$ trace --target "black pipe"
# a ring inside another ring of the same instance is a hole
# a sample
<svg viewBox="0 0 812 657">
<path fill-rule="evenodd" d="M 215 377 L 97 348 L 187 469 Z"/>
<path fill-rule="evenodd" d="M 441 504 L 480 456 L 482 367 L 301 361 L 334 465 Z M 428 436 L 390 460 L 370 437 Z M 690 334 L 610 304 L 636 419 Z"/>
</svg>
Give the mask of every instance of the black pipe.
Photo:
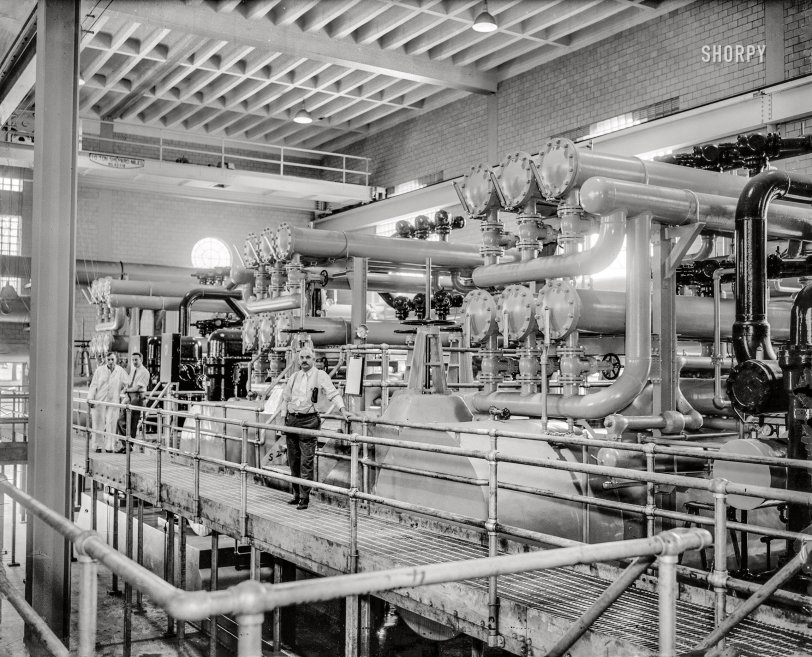
<svg viewBox="0 0 812 657">
<path fill-rule="evenodd" d="M 756 357 L 757 349 L 762 348 L 764 359 L 772 360 L 776 358 L 770 339 L 770 328 L 766 318 L 767 293 L 766 278 L 766 213 L 770 202 L 777 198 L 785 197 L 789 200 L 808 202 L 812 201 L 812 179 L 788 174 L 783 171 L 769 171 L 753 177 L 742 190 L 738 200 L 735 216 L 736 292 L 736 318 L 732 328 L 733 346 L 737 362 L 742 363 Z"/>
<path fill-rule="evenodd" d="M 179 328 L 182 336 L 188 336 L 190 325 L 190 308 L 193 303 L 200 299 L 209 299 L 224 300 L 229 307 L 237 314 L 240 319 L 244 320 L 247 316 L 246 312 L 234 300 L 242 298 L 242 294 L 240 290 L 213 289 L 210 287 L 200 287 L 192 289 L 184 296 L 179 305 Z"/>
</svg>

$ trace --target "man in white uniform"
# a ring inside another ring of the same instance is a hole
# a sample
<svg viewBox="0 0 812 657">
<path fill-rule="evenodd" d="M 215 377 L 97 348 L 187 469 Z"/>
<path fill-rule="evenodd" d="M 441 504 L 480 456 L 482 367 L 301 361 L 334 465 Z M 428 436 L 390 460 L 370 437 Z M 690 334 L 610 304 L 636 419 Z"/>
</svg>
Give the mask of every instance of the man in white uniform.
<svg viewBox="0 0 812 657">
<path fill-rule="evenodd" d="M 91 448 L 98 452 L 104 449 L 108 452 L 114 452 L 123 449 L 123 443 L 116 438 L 116 431 L 120 408 L 113 406 L 101 405 L 94 403 L 99 401 L 115 403 L 119 403 L 122 390 L 126 387 L 128 379 L 126 371 L 117 364 L 117 358 L 116 353 L 107 353 L 105 366 L 97 368 L 92 378 L 88 393 L 88 405 L 90 410 L 93 433 Z"/>
<path fill-rule="evenodd" d="M 121 398 L 122 403 L 138 406 L 144 406 L 146 392 L 149 387 L 149 373 L 142 363 L 142 353 L 134 352 L 131 356 L 131 363 L 128 381 Z M 138 409 L 132 409 L 130 413 L 129 428 L 129 434 L 127 434 L 127 411 L 121 414 L 118 424 L 118 435 L 128 435 L 132 438 L 136 437 L 138 425 L 142 411 Z"/>
<path fill-rule="evenodd" d="M 298 353 L 299 370 L 292 375 L 285 386 L 282 398 L 282 408 L 285 412 L 285 426 L 316 430 L 320 428 L 321 420 L 315 406 L 319 391 L 323 392 L 331 402 L 335 404 L 345 419 L 350 418 L 340 393 L 335 387 L 327 373 L 314 367 L 315 355 L 312 349 L 305 347 Z M 292 476 L 303 479 L 314 480 L 314 460 L 317 443 L 317 438 L 291 432 L 286 434 L 288 458 Z M 295 504 L 300 511 L 309 507 L 310 487 L 292 483 L 293 497 L 288 503 Z"/>
</svg>

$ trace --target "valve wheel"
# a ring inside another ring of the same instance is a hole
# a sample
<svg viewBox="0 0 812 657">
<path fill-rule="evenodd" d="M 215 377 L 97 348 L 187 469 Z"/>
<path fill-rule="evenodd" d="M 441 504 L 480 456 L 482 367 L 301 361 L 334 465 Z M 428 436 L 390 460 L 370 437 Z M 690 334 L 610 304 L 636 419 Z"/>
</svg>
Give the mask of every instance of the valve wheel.
<svg viewBox="0 0 812 657">
<path fill-rule="evenodd" d="M 607 380 L 614 380 L 618 378 L 621 370 L 621 363 L 619 358 L 616 354 L 608 353 L 601 359 L 603 363 L 608 363 L 610 367 L 608 370 L 603 370 L 601 373 L 602 377 Z"/>
</svg>

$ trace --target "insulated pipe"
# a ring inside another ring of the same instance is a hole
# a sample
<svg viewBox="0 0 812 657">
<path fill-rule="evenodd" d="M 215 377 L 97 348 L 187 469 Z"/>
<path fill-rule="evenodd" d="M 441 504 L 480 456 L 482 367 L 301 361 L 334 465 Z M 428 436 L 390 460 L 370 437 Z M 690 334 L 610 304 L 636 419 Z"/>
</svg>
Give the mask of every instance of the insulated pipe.
<svg viewBox="0 0 812 657">
<path fill-rule="evenodd" d="M 426 258 L 430 257 L 434 266 L 472 268 L 482 263 L 478 245 L 457 244 L 419 240 L 397 239 L 373 235 L 304 228 L 282 223 L 277 230 L 276 247 L 276 256 L 281 260 L 288 260 L 296 253 L 306 257 L 344 258 L 351 257 L 366 257 L 377 260 L 384 260 L 396 263 L 425 264 Z"/>
<path fill-rule="evenodd" d="M 220 289 L 216 290 L 205 287 L 199 287 L 191 290 L 184 296 L 179 305 L 179 329 L 182 336 L 188 335 L 190 324 L 190 306 L 200 299 L 216 299 L 223 300 L 240 319 L 244 319 L 248 316 L 244 310 L 235 300 L 242 297 L 241 291 L 235 290 L 226 290 Z"/>
<path fill-rule="evenodd" d="M 411 276 L 404 274 L 373 273 L 367 273 L 367 289 L 371 292 L 394 292 L 415 293 L 425 290 L 425 279 L 423 275 L 417 276 Z M 349 275 L 332 276 L 328 271 L 328 279 L 324 289 L 334 289 L 351 290 Z M 446 289 L 453 286 L 452 280 L 446 276 L 440 276 L 439 285 Z"/>
<path fill-rule="evenodd" d="M 109 279 L 102 283 L 102 290 L 108 294 L 137 295 L 168 297 L 176 297 L 181 298 L 194 287 L 200 287 L 195 278 L 184 282 L 162 280 L 158 281 L 125 280 Z M 212 286 L 212 289 L 226 289 L 219 286 Z"/>
<path fill-rule="evenodd" d="M 517 263 L 484 265 L 474 269 L 472 276 L 474 284 L 481 288 L 534 281 L 538 282 L 551 278 L 574 277 L 598 273 L 610 265 L 620 252 L 623 242 L 626 225 L 626 215 L 624 211 L 617 210 L 602 216 L 597 240 L 591 248 L 578 253 L 538 257 L 524 262 Z"/>
<path fill-rule="evenodd" d="M 766 284 L 767 214 L 771 200 L 787 196 L 806 202 L 812 201 L 812 179 L 799 176 L 791 176 L 785 171 L 769 171 L 758 175 L 749 180 L 739 196 L 735 216 L 736 317 L 733 327 L 733 349 L 739 363 L 755 358 L 758 350 L 762 349 L 764 360 L 775 360 L 776 356 L 770 340 L 770 325 L 766 318 L 767 290 Z"/>
<path fill-rule="evenodd" d="M 301 304 L 301 295 L 295 294 L 293 295 L 283 295 L 276 297 L 250 301 L 246 302 L 245 306 L 248 312 L 252 314 L 271 312 L 278 312 L 300 308 Z"/>
<path fill-rule="evenodd" d="M 539 156 L 540 162 L 538 168 L 541 180 L 541 190 L 547 199 L 563 199 L 574 189 L 581 187 L 588 179 L 597 176 L 604 176 L 619 180 L 673 188 L 690 189 L 696 192 L 737 198 L 748 180 L 732 175 L 695 169 L 682 166 L 644 160 L 631 156 L 622 156 L 597 152 L 584 148 L 577 148 L 571 140 L 562 137 L 548 141 Z"/>
<path fill-rule="evenodd" d="M 616 334 L 623 333 L 626 325 L 626 296 L 621 292 L 601 290 L 578 289 L 577 293 L 581 303 L 577 329 L 597 333 Z M 712 297 L 676 296 L 677 334 L 682 338 L 713 339 L 713 324 L 714 306 Z M 786 303 L 774 302 L 769 304 L 768 311 L 771 324 L 777 327 L 774 333 L 777 340 L 786 341 L 789 337 L 790 306 Z M 721 338 L 730 338 L 732 334 L 731 328 L 735 315 L 735 304 L 733 300 L 721 300 Z"/>
<path fill-rule="evenodd" d="M 82 285 L 88 285 L 95 279 L 109 276 L 117 279 L 126 276 L 131 279 L 148 280 L 161 279 L 183 280 L 195 283 L 198 269 L 171 266 L 128 263 L 117 261 L 102 261 L 81 257 L 76 260 L 76 283 Z M 24 278 L 29 278 L 31 274 L 31 257 L 27 256 L 0 255 L 0 276 L 10 276 Z"/>
<path fill-rule="evenodd" d="M 480 393 L 473 396 L 472 402 L 475 410 L 487 413 L 491 406 L 505 407 L 512 413 L 518 415 L 536 416 L 540 415 L 542 405 L 546 402 L 548 415 L 554 417 L 595 419 L 603 418 L 628 406 L 646 386 L 651 365 L 651 280 L 649 250 L 651 225 L 651 215 L 645 214 L 627 220 L 627 250 L 626 295 L 629 301 L 626 308 L 626 362 L 622 373 L 612 385 L 590 394 L 579 396 L 546 395 L 546 399 L 538 394 L 521 397 L 514 393 Z"/>
<path fill-rule="evenodd" d="M 703 415 L 731 416 L 733 412 L 729 404 L 726 393 L 723 386 L 722 393 L 722 399 L 729 405 L 724 408 L 719 408 L 714 401 L 715 397 L 714 383 L 713 379 L 680 378 L 680 389 L 686 400 L 694 409 Z"/>
<path fill-rule="evenodd" d="M 672 225 L 681 225 L 702 222 L 706 224 L 704 230 L 731 235 L 735 232 L 736 199 L 728 197 L 654 185 L 616 180 L 603 177 L 594 177 L 584 182 L 580 191 L 581 204 L 587 212 L 602 215 L 617 209 L 625 209 L 629 215 L 650 211 L 654 216 L 655 221 Z M 791 239 L 812 240 L 812 210 L 792 205 L 771 205 L 768 210 L 768 236 L 777 239 Z"/>
<path fill-rule="evenodd" d="M 179 309 L 182 298 L 178 296 L 172 297 L 113 294 L 107 300 L 107 305 L 113 308 L 137 308 L 149 310 L 167 310 L 174 311 Z M 200 300 L 195 305 L 196 311 L 215 313 L 228 312 L 232 309 L 224 301 L 216 300 Z"/>
</svg>

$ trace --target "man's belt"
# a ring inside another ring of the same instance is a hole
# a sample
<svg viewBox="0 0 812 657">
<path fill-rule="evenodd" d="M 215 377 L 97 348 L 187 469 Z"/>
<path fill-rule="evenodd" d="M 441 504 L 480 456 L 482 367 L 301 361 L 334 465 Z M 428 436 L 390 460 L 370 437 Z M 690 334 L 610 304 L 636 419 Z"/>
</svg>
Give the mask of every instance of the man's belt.
<svg viewBox="0 0 812 657">
<path fill-rule="evenodd" d="M 308 412 L 297 412 L 289 411 L 288 414 L 291 415 L 298 417 L 302 417 L 318 415 L 318 413 L 314 411 Z"/>
</svg>

